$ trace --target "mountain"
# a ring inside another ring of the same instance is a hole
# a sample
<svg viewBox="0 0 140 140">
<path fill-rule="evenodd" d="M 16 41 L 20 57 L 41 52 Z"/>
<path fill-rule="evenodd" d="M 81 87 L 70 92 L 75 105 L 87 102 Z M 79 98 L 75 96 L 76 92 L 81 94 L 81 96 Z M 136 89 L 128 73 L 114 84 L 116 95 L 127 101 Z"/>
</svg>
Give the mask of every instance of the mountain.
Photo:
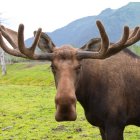
<svg viewBox="0 0 140 140">
<path fill-rule="evenodd" d="M 108 8 L 102 11 L 99 15 L 95 16 L 91 16 L 82 18 L 74 21 L 65 26 L 54 31 L 50 33 L 47 33 L 52 39 L 54 43 L 58 46 L 62 45 L 63 44 L 71 44 L 77 47 L 79 47 L 83 45 L 89 40 L 92 38 L 97 37 L 99 37 L 99 34 L 98 29 L 96 25 L 96 20 L 101 20 L 104 26 L 109 37 L 111 42 L 114 42 L 120 39 L 123 29 L 124 25 L 128 25 L 131 28 L 135 27 L 140 25 L 140 2 L 131 2 L 127 4 L 127 5 L 115 10 L 113 9 Z M 32 38 L 26 40 L 26 44 L 28 44 L 31 42 Z"/>
</svg>

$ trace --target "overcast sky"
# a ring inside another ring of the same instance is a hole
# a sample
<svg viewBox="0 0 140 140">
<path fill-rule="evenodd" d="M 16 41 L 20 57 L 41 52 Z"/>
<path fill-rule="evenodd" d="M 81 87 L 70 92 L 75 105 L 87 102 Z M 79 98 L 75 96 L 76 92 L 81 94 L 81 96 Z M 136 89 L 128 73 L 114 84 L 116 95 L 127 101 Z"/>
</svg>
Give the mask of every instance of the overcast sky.
<svg viewBox="0 0 140 140">
<path fill-rule="evenodd" d="M 138 2 L 137 0 L 133 1 L 133 0 L 104 0 L 0 0 L 0 11 L 1 15 L 0 16 L 5 19 L 5 25 L 17 31 L 19 23 L 23 23 L 25 26 L 25 38 L 32 36 L 33 31 L 39 28 L 40 27 L 46 32 L 50 32 L 58 28 L 62 27 L 75 20 L 86 16 L 98 15 L 101 11 L 107 8 L 109 8 L 116 9 L 125 5 L 129 3 L 130 2 Z"/>
</svg>

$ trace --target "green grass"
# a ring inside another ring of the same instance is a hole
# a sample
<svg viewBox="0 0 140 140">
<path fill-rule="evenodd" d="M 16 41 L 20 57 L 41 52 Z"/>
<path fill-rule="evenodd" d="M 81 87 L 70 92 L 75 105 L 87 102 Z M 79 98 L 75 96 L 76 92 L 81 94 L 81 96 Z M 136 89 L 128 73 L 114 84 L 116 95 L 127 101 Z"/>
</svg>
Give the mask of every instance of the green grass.
<svg viewBox="0 0 140 140">
<path fill-rule="evenodd" d="M 100 134 L 98 129 L 90 125 L 86 120 L 83 111 L 82 107 L 77 102 L 77 111 L 78 117 L 76 121 L 72 122 L 59 122 L 61 123 L 56 122 L 54 118 L 55 110 L 54 98 L 55 94 L 55 90 L 53 77 L 48 64 L 38 64 L 34 63 L 30 64 L 31 63 L 23 64 L 16 64 L 7 66 L 8 72 L 6 76 L 0 76 L 0 140 L 68 140 L 66 139 L 75 140 L 90 140 L 94 139 L 97 140 L 101 140 Z M 124 135 L 126 140 L 140 140 L 140 128 L 134 126 L 130 126 L 125 129 Z"/>
<path fill-rule="evenodd" d="M 46 64 L 47 65 L 42 65 L 42 63 L 28 63 L 24 64 L 22 63 L 18 63 L 15 65 L 16 64 L 8 65 L 7 64 L 8 74 L 9 75 L 3 76 L 5 77 L 0 76 L 0 83 L 3 84 L 26 85 L 32 85 L 43 86 L 47 86 L 54 85 L 54 82 L 53 77 L 51 73 L 50 66 Z"/>
<path fill-rule="evenodd" d="M 129 47 L 131 51 L 132 51 L 138 55 L 140 56 L 140 46 L 132 45 L 134 46 Z"/>
</svg>

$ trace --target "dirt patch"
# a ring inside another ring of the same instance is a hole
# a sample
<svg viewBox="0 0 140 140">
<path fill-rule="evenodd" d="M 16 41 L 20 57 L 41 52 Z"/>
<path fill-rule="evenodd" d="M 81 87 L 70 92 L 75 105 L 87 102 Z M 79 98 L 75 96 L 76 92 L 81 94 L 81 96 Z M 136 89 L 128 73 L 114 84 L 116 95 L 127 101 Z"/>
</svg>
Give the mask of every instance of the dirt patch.
<svg viewBox="0 0 140 140">
<path fill-rule="evenodd" d="M 67 128 L 63 125 L 60 125 L 55 128 L 52 128 L 53 131 L 65 131 L 66 129 Z"/>
<path fill-rule="evenodd" d="M 82 132 L 82 128 L 76 128 L 75 131 L 78 132 Z"/>
</svg>

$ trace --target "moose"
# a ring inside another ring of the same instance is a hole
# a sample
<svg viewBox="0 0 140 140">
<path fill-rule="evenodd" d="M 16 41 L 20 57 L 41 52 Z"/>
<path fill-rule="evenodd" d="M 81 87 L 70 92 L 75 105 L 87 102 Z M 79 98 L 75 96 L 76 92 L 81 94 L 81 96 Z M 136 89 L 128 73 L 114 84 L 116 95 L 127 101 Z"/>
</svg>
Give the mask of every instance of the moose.
<svg viewBox="0 0 140 140">
<path fill-rule="evenodd" d="M 128 26 L 124 26 L 123 34 L 119 41 L 115 43 L 111 43 L 105 30 L 104 26 L 101 21 L 97 20 L 96 23 L 100 34 L 100 38 L 94 38 L 90 40 L 84 45 L 80 48 L 75 48 L 70 45 L 64 45 L 60 47 L 56 47 L 52 40 L 46 33 L 42 32 L 41 28 L 34 32 L 35 39 L 30 47 L 26 47 L 24 41 L 24 25 L 22 24 L 19 25 L 18 32 L 12 30 L 1 25 L 0 28 L 0 46 L 3 50 L 9 54 L 19 57 L 27 58 L 35 60 L 46 60 L 51 61 L 51 67 L 54 78 L 57 91 L 55 98 L 56 112 L 55 117 L 56 121 L 75 121 L 77 116 L 76 113 L 76 104 L 78 100 L 83 108 L 87 120 L 90 124 L 98 127 L 101 134 L 102 140 L 123 140 L 123 133 L 125 126 L 129 125 L 133 125 L 140 126 L 140 57 L 136 55 L 127 48 L 128 47 L 140 40 L 140 27 L 135 27 L 131 33 Z M 38 54 L 35 50 L 37 46 L 44 52 Z M 8 47 L 3 38 L 5 38 L 13 48 Z"/>
</svg>

